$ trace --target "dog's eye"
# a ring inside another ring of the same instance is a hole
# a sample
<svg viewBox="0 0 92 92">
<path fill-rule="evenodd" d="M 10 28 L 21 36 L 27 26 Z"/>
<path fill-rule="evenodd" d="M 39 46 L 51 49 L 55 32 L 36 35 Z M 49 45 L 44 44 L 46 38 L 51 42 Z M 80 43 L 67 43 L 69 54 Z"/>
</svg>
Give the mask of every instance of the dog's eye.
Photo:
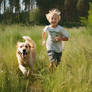
<svg viewBox="0 0 92 92">
<path fill-rule="evenodd" d="M 22 46 L 19 47 L 22 48 Z"/>
<path fill-rule="evenodd" d="M 28 46 L 24 46 L 27 48 L 28 48 Z"/>
</svg>

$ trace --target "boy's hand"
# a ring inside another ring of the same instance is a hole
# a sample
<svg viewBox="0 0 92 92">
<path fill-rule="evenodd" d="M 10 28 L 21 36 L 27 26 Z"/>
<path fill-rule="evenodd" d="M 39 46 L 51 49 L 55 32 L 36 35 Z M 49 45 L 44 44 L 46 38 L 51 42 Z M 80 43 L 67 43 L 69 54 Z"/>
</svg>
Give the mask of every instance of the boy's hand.
<svg viewBox="0 0 92 92">
<path fill-rule="evenodd" d="M 55 38 L 57 42 L 62 40 L 60 36 L 58 36 Z"/>
<path fill-rule="evenodd" d="M 44 41 L 46 40 L 42 41 L 42 46 L 45 46 L 46 45 L 46 41 Z"/>
<path fill-rule="evenodd" d="M 62 40 L 63 41 L 68 41 L 68 38 L 66 37 L 61 37 L 59 36 L 55 38 L 57 42 Z"/>
</svg>

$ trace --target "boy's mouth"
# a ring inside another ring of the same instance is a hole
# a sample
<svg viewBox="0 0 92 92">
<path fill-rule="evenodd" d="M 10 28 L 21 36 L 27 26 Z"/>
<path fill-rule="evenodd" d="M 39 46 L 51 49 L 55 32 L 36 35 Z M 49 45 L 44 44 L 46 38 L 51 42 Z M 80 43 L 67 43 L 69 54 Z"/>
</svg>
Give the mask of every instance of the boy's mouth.
<svg viewBox="0 0 92 92">
<path fill-rule="evenodd" d="M 56 24 L 56 22 L 52 22 L 52 24 Z"/>
<path fill-rule="evenodd" d="M 57 23 L 55 21 L 53 24 L 52 22 L 52 26 L 57 26 Z"/>
</svg>

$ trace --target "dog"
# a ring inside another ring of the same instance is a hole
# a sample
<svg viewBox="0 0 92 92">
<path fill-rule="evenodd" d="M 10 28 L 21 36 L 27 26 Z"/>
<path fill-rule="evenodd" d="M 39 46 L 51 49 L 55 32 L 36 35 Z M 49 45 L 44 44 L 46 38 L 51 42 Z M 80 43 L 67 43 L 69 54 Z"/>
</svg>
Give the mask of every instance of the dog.
<svg viewBox="0 0 92 92">
<path fill-rule="evenodd" d="M 33 64 L 36 58 L 36 49 L 35 51 L 36 47 L 36 46 L 33 40 L 28 36 L 23 36 L 23 40 L 24 38 L 25 42 L 17 42 L 17 46 L 15 47 L 17 47 L 16 54 L 18 61 L 19 68 L 23 74 L 23 75 L 28 76 L 29 76 L 31 70 L 32 72 L 33 70 Z M 26 68 L 29 67 L 29 70 Z"/>
</svg>

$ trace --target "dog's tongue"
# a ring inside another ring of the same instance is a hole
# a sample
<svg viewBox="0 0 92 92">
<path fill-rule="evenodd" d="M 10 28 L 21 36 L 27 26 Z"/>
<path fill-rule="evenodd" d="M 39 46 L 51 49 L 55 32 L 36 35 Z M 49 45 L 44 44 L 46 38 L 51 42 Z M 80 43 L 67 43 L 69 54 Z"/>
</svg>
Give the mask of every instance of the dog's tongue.
<svg viewBox="0 0 92 92">
<path fill-rule="evenodd" d="M 25 58 L 26 56 L 26 54 L 22 54 L 22 57 Z"/>
</svg>

